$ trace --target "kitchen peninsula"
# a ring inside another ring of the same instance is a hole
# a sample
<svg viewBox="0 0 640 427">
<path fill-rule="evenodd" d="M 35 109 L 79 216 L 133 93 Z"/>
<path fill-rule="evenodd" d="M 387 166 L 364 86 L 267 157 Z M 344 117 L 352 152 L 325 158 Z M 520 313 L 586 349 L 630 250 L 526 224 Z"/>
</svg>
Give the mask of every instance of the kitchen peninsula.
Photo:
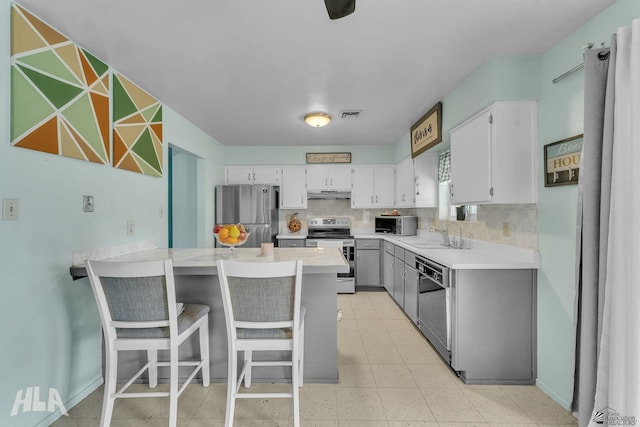
<svg viewBox="0 0 640 427">
<path fill-rule="evenodd" d="M 305 382 L 338 383 L 337 362 L 337 304 L 336 287 L 337 273 L 349 272 L 349 266 L 337 248 L 275 248 L 273 256 L 261 256 L 259 248 L 236 248 L 233 260 L 255 262 L 270 262 L 302 259 L 303 263 L 302 304 L 306 309 L 305 326 Z M 154 260 L 172 258 L 176 284 L 176 297 L 179 302 L 205 304 L 211 307 L 209 326 L 210 335 L 211 381 L 226 382 L 227 372 L 227 342 L 225 321 L 215 261 L 222 258 L 228 259 L 230 250 L 225 248 L 181 249 L 154 248 L 140 250 L 115 256 L 101 257 L 114 262 Z M 146 354 L 131 352 L 121 357 L 119 363 L 119 377 L 133 376 Z M 272 367 L 255 370 L 254 379 L 267 381 L 281 381 L 287 374 L 284 368 Z M 69 271 L 74 278 L 86 277 L 86 272 L 81 259 L 93 259 L 91 250 L 74 254 L 74 264 Z M 189 358 L 198 351 L 197 342 L 187 341 L 180 348 L 181 358 Z"/>
</svg>

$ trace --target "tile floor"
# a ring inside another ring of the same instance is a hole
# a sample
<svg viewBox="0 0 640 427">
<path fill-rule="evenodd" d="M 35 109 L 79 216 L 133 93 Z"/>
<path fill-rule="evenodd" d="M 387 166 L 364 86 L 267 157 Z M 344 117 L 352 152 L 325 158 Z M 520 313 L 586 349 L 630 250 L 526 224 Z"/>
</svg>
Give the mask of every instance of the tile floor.
<svg viewBox="0 0 640 427">
<path fill-rule="evenodd" d="M 301 422 L 303 426 L 422 427 L 495 427 L 576 426 L 577 420 L 534 386 L 471 386 L 463 384 L 446 366 L 427 342 L 385 292 L 359 292 L 352 295 L 338 295 L 338 302 L 343 318 L 338 324 L 339 384 L 305 384 L 301 391 Z M 226 384 L 213 384 L 207 388 L 195 383 L 189 386 L 179 401 L 178 427 L 224 426 Z M 112 427 L 157 427 L 167 425 L 168 403 L 166 398 L 130 399 L 116 401 Z M 292 426 L 290 399 L 256 400 L 246 399 L 237 403 L 234 426 Z M 102 392 L 101 387 L 69 411 L 69 417 L 63 417 L 53 424 L 57 427 L 76 426 L 99 426 Z M 273 390 L 274 385 L 256 384 L 252 388 L 268 387 Z M 287 387 L 284 383 L 274 387 Z"/>
</svg>

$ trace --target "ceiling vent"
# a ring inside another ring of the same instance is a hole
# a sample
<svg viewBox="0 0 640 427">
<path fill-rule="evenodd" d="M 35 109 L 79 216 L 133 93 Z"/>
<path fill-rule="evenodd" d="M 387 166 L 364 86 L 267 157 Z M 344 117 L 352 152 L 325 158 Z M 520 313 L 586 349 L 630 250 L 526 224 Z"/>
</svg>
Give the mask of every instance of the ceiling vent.
<svg viewBox="0 0 640 427">
<path fill-rule="evenodd" d="M 341 119 L 357 119 L 361 113 L 363 111 L 361 110 L 342 110 L 344 111 L 340 111 L 340 115 Z"/>
</svg>

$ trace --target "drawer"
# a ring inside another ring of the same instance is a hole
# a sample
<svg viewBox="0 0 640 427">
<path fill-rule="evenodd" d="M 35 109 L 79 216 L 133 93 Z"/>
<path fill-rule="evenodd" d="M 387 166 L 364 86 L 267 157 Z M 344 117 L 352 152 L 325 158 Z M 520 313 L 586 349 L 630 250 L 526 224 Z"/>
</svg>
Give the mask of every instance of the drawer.
<svg viewBox="0 0 640 427">
<path fill-rule="evenodd" d="M 404 258 L 405 264 L 410 266 L 413 268 L 415 268 L 416 256 L 415 254 L 407 250 L 405 250 Z"/>
<path fill-rule="evenodd" d="M 278 239 L 278 246 L 281 247 L 305 247 L 305 239 Z"/>
<path fill-rule="evenodd" d="M 394 251 L 394 256 L 404 261 L 405 251 L 402 247 L 398 246 L 395 246 Z"/>
<path fill-rule="evenodd" d="M 394 244 L 386 241 L 383 242 L 385 252 L 386 251 L 392 254 L 394 253 Z"/>
<path fill-rule="evenodd" d="M 356 249 L 372 249 L 379 250 L 380 248 L 380 240 L 378 239 L 356 239 Z"/>
</svg>

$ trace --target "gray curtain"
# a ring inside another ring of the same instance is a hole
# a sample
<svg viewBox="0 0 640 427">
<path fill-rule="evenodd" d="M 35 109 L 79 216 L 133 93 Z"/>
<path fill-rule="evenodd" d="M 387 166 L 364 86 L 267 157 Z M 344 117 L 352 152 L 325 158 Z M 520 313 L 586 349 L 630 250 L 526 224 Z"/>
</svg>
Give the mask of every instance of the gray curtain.
<svg viewBox="0 0 640 427">
<path fill-rule="evenodd" d="M 576 351 L 574 389 L 572 408 L 579 421 L 580 426 L 588 426 L 594 407 L 594 399 L 596 391 L 596 378 L 603 318 L 604 290 L 606 274 L 610 205 L 613 139 L 613 115 L 615 76 L 616 39 L 614 34 L 610 48 L 585 51 L 584 137 L 579 182 L 577 234 L 575 327 L 576 331 Z"/>
</svg>

